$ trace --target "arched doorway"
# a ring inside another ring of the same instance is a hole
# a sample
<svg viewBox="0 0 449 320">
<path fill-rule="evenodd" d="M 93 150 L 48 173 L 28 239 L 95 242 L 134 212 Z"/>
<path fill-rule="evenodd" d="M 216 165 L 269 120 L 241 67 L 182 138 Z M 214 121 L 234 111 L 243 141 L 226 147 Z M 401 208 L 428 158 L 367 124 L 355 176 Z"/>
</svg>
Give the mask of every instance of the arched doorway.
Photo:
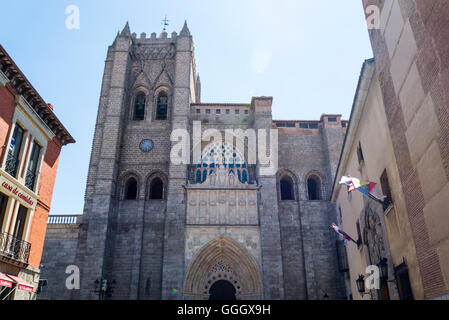
<svg viewBox="0 0 449 320">
<path fill-rule="evenodd" d="M 236 291 L 234 287 L 229 281 L 225 280 L 219 280 L 212 285 L 209 291 L 210 297 L 209 295 L 209 300 L 236 300 Z"/>
<path fill-rule="evenodd" d="M 227 289 L 223 286 L 231 285 L 234 290 L 235 299 L 240 299 L 240 297 L 262 297 L 262 282 L 258 267 L 252 256 L 236 241 L 224 235 L 221 235 L 203 246 L 196 254 L 187 268 L 183 292 L 185 296 L 198 297 L 206 299 L 213 299 L 209 296 L 217 292 L 214 290 L 222 291 Z"/>
</svg>

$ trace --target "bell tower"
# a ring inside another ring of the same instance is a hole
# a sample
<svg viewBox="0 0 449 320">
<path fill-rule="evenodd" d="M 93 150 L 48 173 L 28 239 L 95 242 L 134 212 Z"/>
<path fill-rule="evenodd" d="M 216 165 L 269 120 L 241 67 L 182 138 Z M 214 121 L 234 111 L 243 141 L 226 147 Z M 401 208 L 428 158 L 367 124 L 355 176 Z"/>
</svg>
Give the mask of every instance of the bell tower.
<svg viewBox="0 0 449 320">
<path fill-rule="evenodd" d="M 184 241 L 183 226 L 186 208 L 181 206 L 184 200 L 182 186 L 186 181 L 187 165 L 172 165 L 169 158 L 171 146 L 170 137 L 172 130 L 181 128 L 188 130 L 188 116 L 191 103 L 199 99 L 192 38 L 186 22 L 179 35 L 174 31 L 169 38 L 165 28 L 158 36 L 153 32 L 149 38 L 144 32 L 137 37 L 128 24 L 117 35 L 107 52 L 86 187 L 83 223 L 79 236 L 76 261 L 81 273 L 81 289 L 73 294 L 74 298 L 95 299 L 94 287 L 96 279 L 105 279 L 110 282 L 115 281 L 114 298 L 170 298 L 170 288 L 182 286 L 183 250 L 179 249 Z M 152 243 L 150 247 L 141 244 Z M 159 191 L 150 190 L 157 187 Z"/>
</svg>

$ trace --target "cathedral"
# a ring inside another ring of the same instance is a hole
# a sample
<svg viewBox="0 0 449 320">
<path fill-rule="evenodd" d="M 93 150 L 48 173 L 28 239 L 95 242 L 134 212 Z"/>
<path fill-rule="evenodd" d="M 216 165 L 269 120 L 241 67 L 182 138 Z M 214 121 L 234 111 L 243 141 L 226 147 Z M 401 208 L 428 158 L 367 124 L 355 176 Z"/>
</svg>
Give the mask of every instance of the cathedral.
<svg viewBox="0 0 449 320">
<path fill-rule="evenodd" d="M 58 299 L 286 299 L 345 299 L 344 277 L 345 263 L 344 248 L 330 225 L 337 222 L 337 209 L 329 200 L 348 121 L 341 120 L 341 115 L 323 114 L 319 120 L 273 120 L 272 115 L 272 97 L 254 97 L 247 103 L 201 103 L 201 84 L 195 61 L 193 39 L 186 22 L 179 34 L 166 32 L 135 35 L 127 24 L 108 48 L 100 96 L 87 180 L 83 215 L 76 217 L 50 217 L 42 262 L 42 278 L 49 279 L 39 298 Z M 188 142 L 188 161 L 172 161 L 173 154 L 180 141 L 173 131 L 186 132 L 193 137 L 198 129 L 203 137 L 212 129 L 224 136 L 227 129 L 248 133 L 240 140 L 201 139 L 199 144 Z M 272 144 L 277 143 L 277 161 L 274 172 L 268 173 L 260 159 L 255 160 L 254 151 L 249 146 L 253 140 L 250 132 L 268 132 L 262 139 L 258 134 L 258 141 L 269 141 L 268 153 L 273 152 Z M 80 272 L 80 287 L 69 290 L 65 284 L 67 265 L 76 265 Z M 277 140 L 272 142 L 270 132 L 275 132 Z M 297 102 L 291 105 L 300 109 L 301 103 Z"/>
</svg>

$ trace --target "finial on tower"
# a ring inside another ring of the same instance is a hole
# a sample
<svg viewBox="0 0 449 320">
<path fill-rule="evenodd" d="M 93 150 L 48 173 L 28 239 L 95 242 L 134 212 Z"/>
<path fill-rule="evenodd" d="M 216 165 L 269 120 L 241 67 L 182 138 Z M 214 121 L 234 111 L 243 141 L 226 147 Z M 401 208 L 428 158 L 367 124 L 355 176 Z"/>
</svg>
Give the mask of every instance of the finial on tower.
<svg viewBox="0 0 449 320">
<path fill-rule="evenodd" d="M 164 27 L 163 26 L 163 31 L 166 31 L 166 26 L 170 25 L 169 24 L 168 22 L 170 21 L 168 20 L 166 14 L 165 17 L 163 20 L 161 20 Z"/>
<path fill-rule="evenodd" d="M 187 22 L 186 19 L 183 27 L 180 33 L 180 36 L 190 36 L 190 32 L 189 29 L 187 25 Z"/>
<path fill-rule="evenodd" d="M 120 35 L 123 36 L 131 36 L 130 28 L 129 25 L 128 21 L 127 21 L 125 26 L 122 31 Z"/>
</svg>

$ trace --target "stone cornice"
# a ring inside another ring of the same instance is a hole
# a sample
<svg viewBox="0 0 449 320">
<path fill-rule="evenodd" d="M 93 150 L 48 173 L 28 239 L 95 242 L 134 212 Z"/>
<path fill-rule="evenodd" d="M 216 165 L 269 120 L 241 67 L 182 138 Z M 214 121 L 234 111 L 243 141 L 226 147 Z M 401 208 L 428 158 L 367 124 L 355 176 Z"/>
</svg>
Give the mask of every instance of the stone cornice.
<svg viewBox="0 0 449 320">
<path fill-rule="evenodd" d="M 74 139 L 56 116 L 50 107 L 42 98 L 18 67 L 2 46 L 0 44 L 0 69 L 10 82 L 11 86 L 15 89 L 16 93 L 22 95 L 23 97 L 36 113 L 45 123 L 47 126 L 55 135 L 63 145 L 70 143 L 75 143 Z"/>
</svg>

